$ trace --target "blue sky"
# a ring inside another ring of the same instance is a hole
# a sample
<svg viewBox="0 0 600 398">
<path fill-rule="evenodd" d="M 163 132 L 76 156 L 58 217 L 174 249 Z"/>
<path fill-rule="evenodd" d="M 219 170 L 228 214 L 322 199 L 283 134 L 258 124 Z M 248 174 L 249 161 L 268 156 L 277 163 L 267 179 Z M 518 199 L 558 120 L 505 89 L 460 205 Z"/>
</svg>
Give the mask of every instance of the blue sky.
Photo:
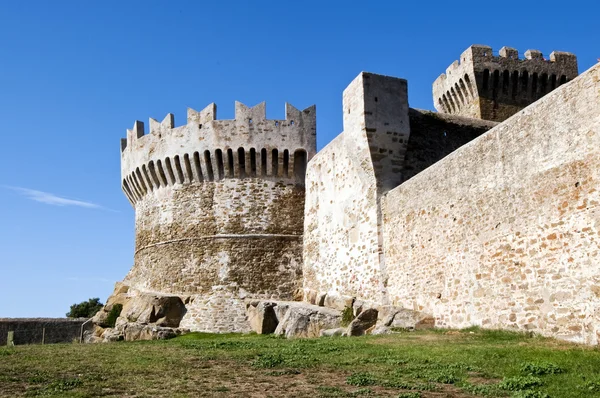
<svg viewBox="0 0 600 398">
<path fill-rule="evenodd" d="M 63 316 L 71 304 L 92 297 L 108 298 L 114 283 L 124 277 L 133 263 L 134 212 L 120 189 L 120 139 L 135 120 L 162 119 L 168 112 L 174 113 L 176 126 L 185 123 L 187 106 L 200 110 L 213 101 L 218 105 L 218 118 L 233 118 L 235 99 L 251 106 L 266 100 L 268 118 L 283 118 L 285 101 L 301 109 L 316 103 L 320 149 L 341 131 L 341 92 L 361 70 L 408 78 L 410 106 L 432 110 L 431 83 L 469 44 L 488 44 L 496 51 L 505 45 L 517 48 L 522 55 L 527 48 L 540 49 L 546 56 L 553 50 L 571 51 L 578 56 L 580 73 L 593 65 L 600 56 L 597 1 L 579 1 L 575 7 L 563 2 L 505 2 L 299 1 L 54 1 L 0 0 L 0 299 L 0 317 Z"/>
</svg>

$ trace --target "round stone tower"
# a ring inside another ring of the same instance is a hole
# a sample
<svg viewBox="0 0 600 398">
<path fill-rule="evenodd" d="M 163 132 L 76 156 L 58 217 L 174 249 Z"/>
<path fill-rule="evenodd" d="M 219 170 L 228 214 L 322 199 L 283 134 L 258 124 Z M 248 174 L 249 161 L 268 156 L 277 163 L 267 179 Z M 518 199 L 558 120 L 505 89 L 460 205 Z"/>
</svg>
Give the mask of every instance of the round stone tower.
<svg viewBox="0 0 600 398">
<path fill-rule="evenodd" d="M 300 111 L 286 103 L 286 120 L 267 120 L 264 102 L 251 108 L 236 101 L 234 120 L 216 120 L 216 105 L 212 104 L 200 112 L 188 108 L 187 125 L 175 128 L 173 115 L 169 114 L 161 123 L 150 118 L 150 132 L 145 136 L 143 123 L 137 121 L 121 144 L 122 189 L 135 209 L 135 244 L 134 265 L 123 282 L 137 291 L 181 296 L 186 304 L 186 312 L 179 326 L 197 331 L 248 331 L 244 300 L 250 298 L 294 299 L 299 294 L 302 283 L 302 243 L 306 164 L 316 152 L 316 111 L 314 106 Z"/>
</svg>

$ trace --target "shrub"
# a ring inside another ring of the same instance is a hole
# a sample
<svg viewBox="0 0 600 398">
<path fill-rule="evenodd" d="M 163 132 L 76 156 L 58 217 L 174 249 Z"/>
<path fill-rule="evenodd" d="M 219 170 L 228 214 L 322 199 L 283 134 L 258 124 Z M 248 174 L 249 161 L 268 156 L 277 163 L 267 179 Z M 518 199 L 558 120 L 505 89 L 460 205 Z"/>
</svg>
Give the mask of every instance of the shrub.
<svg viewBox="0 0 600 398">
<path fill-rule="evenodd" d="M 514 391 L 526 390 L 542 385 L 542 382 L 540 378 L 533 376 L 517 376 L 515 377 L 504 378 L 499 384 L 500 388 L 505 390 Z"/>
<path fill-rule="evenodd" d="M 564 370 L 558 366 L 552 363 L 546 362 L 542 362 L 540 363 L 526 363 L 522 364 L 520 369 L 522 373 L 529 375 L 536 376 L 546 375 L 551 374 L 556 374 L 564 372 Z"/>
<path fill-rule="evenodd" d="M 76 304 L 71 305 L 70 310 L 66 315 L 67 317 L 72 318 L 90 318 L 94 316 L 101 308 L 102 310 L 103 305 L 98 298 L 90 298 L 89 300 Z"/>
<path fill-rule="evenodd" d="M 117 318 L 119 317 L 122 311 L 123 305 L 121 304 L 114 304 L 109 313 L 107 317 L 106 323 L 107 323 L 110 328 L 114 328 L 116 323 Z"/>
<path fill-rule="evenodd" d="M 349 325 L 352 321 L 354 318 L 353 308 L 350 306 L 346 306 L 342 312 L 341 326 L 345 327 Z"/>
</svg>

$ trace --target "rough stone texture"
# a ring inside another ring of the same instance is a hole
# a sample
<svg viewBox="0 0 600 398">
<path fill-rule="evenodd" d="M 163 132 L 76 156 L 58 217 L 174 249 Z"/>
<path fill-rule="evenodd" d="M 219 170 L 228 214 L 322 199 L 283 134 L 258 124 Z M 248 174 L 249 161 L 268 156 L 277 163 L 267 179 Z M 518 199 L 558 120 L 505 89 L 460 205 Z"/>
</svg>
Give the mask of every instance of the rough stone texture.
<svg viewBox="0 0 600 398">
<path fill-rule="evenodd" d="M 31 344 L 41 344 L 43 338 L 45 344 L 58 343 L 70 343 L 75 340 L 80 341 L 81 327 L 88 319 L 83 318 L 0 318 L 0 346 L 5 346 L 7 342 L 7 336 L 9 331 L 14 331 L 14 345 Z M 88 330 L 87 325 L 89 325 L 90 330 L 94 326 L 89 322 L 86 326 L 86 331 Z"/>
<path fill-rule="evenodd" d="M 475 324 L 490 328 L 507 328 L 528 330 L 572 341 L 597 344 L 600 338 L 600 257 L 598 247 L 600 225 L 599 196 L 600 182 L 600 65 L 596 65 L 573 81 L 559 88 L 477 139 L 466 145 L 390 192 L 383 199 L 384 235 L 391 304 L 430 313 L 436 317 L 436 325 L 447 327 L 463 327 Z"/>
<path fill-rule="evenodd" d="M 236 102 L 235 120 L 216 120 L 216 108 L 213 103 L 200 112 L 189 109 L 187 125 L 174 127 L 173 115 L 169 115 L 161 122 L 150 119 L 150 133 L 145 136 L 143 123 L 137 121 L 122 142 L 122 188 L 136 210 L 136 233 L 135 262 L 124 283 L 141 292 L 186 297 L 186 312 L 180 326 L 197 331 L 225 332 L 250 330 L 246 317 L 244 298 L 253 298 L 293 300 L 301 292 L 304 183 L 306 163 L 316 152 L 316 114 L 314 106 L 301 111 L 286 103 L 286 120 L 267 120 L 264 102 L 251 108 Z"/>
<path fill-rule="evenodd" d="M 274 333 L 279 322 L 274 308 L 278 304 L 271 302 L 252 301 L 252 302 L 246 304 L 246 309 L 250 328 L 258 334 L 267 334 Z"/>
<path fill-rule="evenodd" d="M 286 303 L 278 303 L 278 316 L 279 322 L 275 331 L 275 335 L 282 335 L 288 338 L 299 337 L 320 337 L 321 330 L 337 328 L 340 326 L 341 318 L 341 312 L 327 308 L 299 302 L 288 302 Z"/>
<path fill-rule="evenodd" d="M 121 311 L 121 317 L 125 318 L 130 322 L 136 322 L 142 324 L 154 324 L 160 327 L 179 327 L 180 322 L 186 311 L 185 307 L 179 296 L 152 295 L 144 294 L 137 297 L 133 300 L 128 301 Z"/>
<path fill-rule="evenodd" d="M 360 336 L 369 333 L 375 326 L 377 322 L 378 318 L 378 310 L 373 308 L 369 308 L 362 311 L 349 325 L 346 333 L 350 336 Z"/>
<path fill-rule="evenodd" d="M 117 282 L 113 292 L 102 309 L 96 313 L 92 319 L 93 324 L 100 328 L 105 328 L 109 326 L 107 322 L 109 314 L 116 303 L 125 306 L 126 306 L 132 295 L 129 291 L 130 287 L 122 282 Z"/>
<path fill-rule="evenodd" d="M 305 300 L 310 302 L 324 294 L 328 296 L 352 296 L 369 301 L 378 302 L 386 295 L 381 256 L 380 214 L 378 194 L 402 182 L 402 166 L 408 140 L 409 130 L 407 87 L 405 80 L 362 72 L 343 93 L 344 131 L 309 162 L 307 173 L 304 238 L 304 264 L 303 271 Z"/>
<path fill-rule="evenodd" d="M 410 134 L 402 173 L 404 182 L 443 158 L 457 149 L 495 127 L 499 123 L 490 121 L 473 119 L 459 116 L 416 109 L 409 109 L 410 125 Z"/>
<path fill-rule="evenodd" d="M 459 60 L 452 63 L 447 69 L 445 74 L 440 75 L 433 85 L 433 94 L 435 107 L 440 112 L 449 113 L 488 120 L 502 121 L 578 75 L 577 60 L 574 54 L 556 51 L 550 54 L 550 60 L 544 59 L 541 52 L 534 50 L 526 50 L 524 59 L 519 59 L 518 50 L 504 46 L 495 57 L 491 46 L 473 45 L 463 52 Z"/>
<path fill-rule="evenodd" d="M 273 333 L 287 337 L 319 337 L 322 330 L 337 328 L 340 326 L 341 318 L 341 312 L 333 309 L 314 305 L 306 302 L 276 301 L 268 300 L 264 301 L 256 300 L 247 300 L 247 307 L 248 319 L 252 330 L 259 334 Z"/>
<path fill-rule="evenodd" d="M 182 329 L 167 327 L 160 327 L 162 326 L 144 324 L 133 322 L 129 322 L 124 325 L 123 330 L 120 330 L 122 336 L 125 341 L 148 340 L 161 340 L 173 338 L 183 333 Z M 114 341 L 115 336 L 110 334 L 108 341 Z"/>
<path fill-rule="evenodd" d="M 345 336 L 346 334 L 346 328 L 334 328 L 332 329 L 324 329 L 320 331 L 320 337 L 328 337 L 341 336 Z"/>
<path fill-rule="evenodd" d="M 408 108 L 407 89 L 403 80 L 375 75 L 370 78 L 370 87 L 366 88 L 361 77 L 371 75 L 363 73 L 344 91 L 345 130 L 311 160 L 307 170 L 304 241 L 304 259 L 303 272 L 305 301 L 343 310 L 340 299 L 349 295 L 368 307 L 387 302 L 385 259 L 382 243 L 382 224 L 380 218 L 380 196 L 390 187 L 394 187 L 435 163 L 453 151 L 494 127 L 498 123 L 477 120 Z M 388 124 L 369 124 L 371 119 L 360 119 L 360 115 L 370 112 L 378 116 L 377 106 L 394 110 L 385 116 Z M 402 153 L 403 157 L 394 158 L 392 163 L 380 164 L 378 155 L 383 147 L 392 153 Z M 401 133 L 389 135 L 387 128 L 396 125 Z M 386 95 L 379 94 L 375 84 L 383 85 L 387 91 Z M 348 109 L 359 109 L 358 116 L 347 113 Z M 382 134 L 385 144 L 378 143 L 376 134 Z M 385 185 L 377 183 L 379 176 L 385 176 Z M 368 102 L 363 111 L 359 105 L 360 101 Z M 379 164 L 377 175 L 374 164 Z M 410 134 L 404 129 L 410 125 Z M 397 120 L 393 120 L 394 111 Z"/>
<path fill-rule="evenodd" d="M 433 328 L 435 325 L 435 319 L 432 315 L 417 311 L 410 310 L 405 308 L 397 307 L 387 305 L 389 306 L 380 306 L 378 309 L 377 328 L 383 327 L 409 329 L 422 329 Z"/>
</svg>

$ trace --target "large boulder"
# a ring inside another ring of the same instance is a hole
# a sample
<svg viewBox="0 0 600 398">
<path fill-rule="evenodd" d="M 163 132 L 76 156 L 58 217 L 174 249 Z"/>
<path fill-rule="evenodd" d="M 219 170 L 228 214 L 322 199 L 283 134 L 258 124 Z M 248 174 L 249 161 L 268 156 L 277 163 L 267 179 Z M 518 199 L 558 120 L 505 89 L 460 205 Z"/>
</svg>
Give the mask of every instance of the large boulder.
<svg viewBox="0 0 600 398">
<path fill-rule="evenodd" d="M 322 329 L 330 329 L 339 327 L 341 320 L 341 312 L 333 309 L 319 306 L 303 302 L 279 301 L 265 300 L 266 301 L 253 300 L 246 302 L 246 310 L 251 328 L 258 334 L 274 333 L 277 335 L 283 335 L 287 337 L 318 337 Z"/>
<path fill-rule="evenodd" d="M 246 312 L 251 329 L 258 334 L 269 334 L 275 332 L 276 329 L 279 322 L 275 308 L 277 307 L 277 303 L 273 302 L 257 301 L 251 301 L 246 304 Z"/>
<path fill-rule="evenodd" d="M 411 310 L 405 308 L 393 306 L 381 306 L 378 313 L 377 326 L 382 327 L 403 329 L 414 330 L 431 328 L 435 327 L 435 319 L 432 315 L 417 311 Z"/>
<path fill-rule="evenodd" d="M 93 324 L 103 328 L 112 326 L 108 324 L 108 320 L 109 314 L 113 308 L 115 304 L 119 304 L 125 306 L 131 297 L 128 293 L 129 293 L 129 286 L 124 284 L 121 282 L 117 282 L 113 292 L 102 309 L 96 313 L 92 319 Z"/>
<path fill-rule="evenodd" d="M 186 311 L 185 305 L 179 296 L 160 295 L 152 294 L 142 294 L 130 299 L 122 309 L 121 316 L 127 319 L 130 323 L 151 324 L 161 327 L 170 327 L 177 328 Z"/>
<path fill-rule="evenodd" d="M 162 327 L 155 325 L 142 324 L 134 322 L 125 324 L 122 333 L 122 335 L 125 341 L 152 340 L 161 340 L 173 338 L 186 332 L 180 329 L 168 327 Z"/>
<path fill-rule="evenodd" d="M 360 336 L 369 333 L 375 326 L 377 322 L 378 314 L 378 310 L 374 308 L 368 308 L 364 310 L 354 319 L 352 321 L 348 327 L 347 334 L 350 336 Z"/>
<path fill-rule="evenodd" d="M 300 302 L 286 302 L 287 309 L 279 322 L 275 332 L 276 335 L 282 335 L 286 337 L 319 337 L 322 329 L 331 329 L 339 327 L 341 322 L 341 312 L 333 309 Z"/>
</svg>

